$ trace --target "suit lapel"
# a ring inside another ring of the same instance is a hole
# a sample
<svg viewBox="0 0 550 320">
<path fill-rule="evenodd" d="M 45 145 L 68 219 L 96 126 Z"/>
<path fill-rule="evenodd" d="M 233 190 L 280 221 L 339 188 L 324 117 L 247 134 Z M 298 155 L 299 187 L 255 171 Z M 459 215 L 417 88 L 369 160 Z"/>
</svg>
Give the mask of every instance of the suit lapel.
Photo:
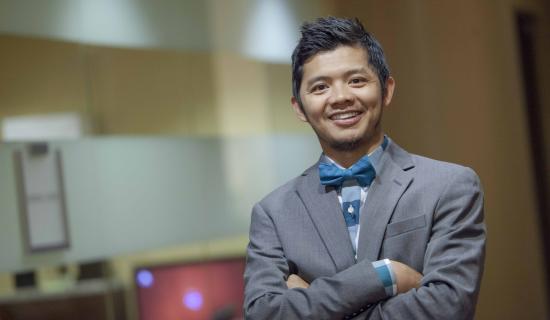
<svg viewBox="0 0 550 320">
<path fill-rule="evenodd" d="M 412 158 L 408 153 L 392 142 L 380 160 L 380 167 L 374 182 L 369 189 L 365 205 L 361 210 L 360 223 L 360 232 L 358 244 L 358 261 L 366 258 L 371 261 L 377 261 L 385 233 L 386 227 L 392 215 L 398 201 L 413 179 L 412 171 L 407 171 L 414 166 Z"/>
<path fill-rule="evenodd" d="M 318 169 L 318 163 L 304 172 L 301 179 L 297 185 L 297 192 L 304 204 L 310 217 L 318 232 L 338 271 L 343 270 L 355 263 L 352 245 L 349 238 L 349 234 L 344 220 L 338 200 L 336 190 L 332 188 L 326 188 L 320 184 Z"/>
</svg>

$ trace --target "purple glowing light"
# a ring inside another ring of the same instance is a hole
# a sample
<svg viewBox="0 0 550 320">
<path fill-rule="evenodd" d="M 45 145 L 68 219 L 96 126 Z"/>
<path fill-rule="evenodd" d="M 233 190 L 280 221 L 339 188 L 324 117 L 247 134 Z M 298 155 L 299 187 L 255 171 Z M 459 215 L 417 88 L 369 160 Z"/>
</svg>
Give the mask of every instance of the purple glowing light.
<svg viewBox="0 0 550 320">
<path fill-rule="evenodd" d="M 152 286 L 154 282 L 154 278 L 151 272 L 147 270 L 142 270 L 137 273 L 136 278 L 137 283 L 140 287 L 144 288 L 148 288 Z"/>
<path fill-rule="evenodd" d="M 195 290 L 191 290 L 187 292 L 186 292 L 183 298 L 183 302 L 184 306 L 191 310 L 196 311 L 197 311 L 202 308 L 203 303 L 203 299 L 202 295 L 199 291 Z"/>
</svg>

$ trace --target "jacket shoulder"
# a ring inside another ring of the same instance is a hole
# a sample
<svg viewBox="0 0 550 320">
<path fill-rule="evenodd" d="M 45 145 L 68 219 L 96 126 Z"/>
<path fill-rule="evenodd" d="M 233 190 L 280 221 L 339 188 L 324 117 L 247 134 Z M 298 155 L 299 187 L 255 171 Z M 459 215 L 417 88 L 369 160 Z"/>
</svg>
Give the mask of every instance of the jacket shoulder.
<svg viewBox="0 0 550 320">
<path fill-rule="evenodd" d="M 479 182 L 479 177 L 475 171 L 472 168 L 458 164 L 449 162 L 432 159 L 427 157 L 414 154 L 411 154 L 417 174 L 421 176 L 428 176 L 439 179 L 443 182 L 460 178 Z"/>
</svg>

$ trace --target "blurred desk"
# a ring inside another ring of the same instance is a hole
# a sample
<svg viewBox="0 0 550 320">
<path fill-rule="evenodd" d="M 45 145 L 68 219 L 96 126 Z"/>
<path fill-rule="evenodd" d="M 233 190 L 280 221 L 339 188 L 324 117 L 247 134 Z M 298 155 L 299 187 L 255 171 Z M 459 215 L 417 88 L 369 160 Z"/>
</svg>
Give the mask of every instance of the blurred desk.
<svg viewBox="0 0 550 320">
<path fill-rule="evenodd" d="M 20 290 L 14 294 L 7 296 L 0 296 L 0 320 L 71 320 L 75 319 L 86 320 L 125 320 L 124 299 L 122 287 L 118 284 L 100 279 L 98 280 L 88 280 L 76 283 L 75 285 L 65 290 L 53 292 L 45 292 L 35 289 L 28 289 Z"/>
</svg>

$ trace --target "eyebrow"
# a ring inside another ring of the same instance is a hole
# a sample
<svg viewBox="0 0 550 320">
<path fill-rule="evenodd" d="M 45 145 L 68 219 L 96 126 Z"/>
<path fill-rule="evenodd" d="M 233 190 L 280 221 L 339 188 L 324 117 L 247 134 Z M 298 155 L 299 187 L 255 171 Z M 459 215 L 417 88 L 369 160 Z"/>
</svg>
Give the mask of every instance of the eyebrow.
<svg viewBox="0 0 550 320">
<path fill-rule="evenodd" d="M 318 76 L 311 79 L 306 82 L 306 88 L 311 86 L 313 84 L 318 81 L 325 80 L 329 79 L 331 77 L 323 76 Z"/>
<path fill-rule="evenodd" d="M 344 77 L 345 75 L 346 77 L 352 75 L 352 74 L 361 73 L 369 74 L 369 70 L 363 67 L 359 67 L 361 68 L 357 68 L 349 70 L 344 73 Z"/>
<path fill-rule="evenodd" d="M 368 74 L 368 70 L 364 67 L 360 67 L 358 68 L 351 69 L 343 73 L 343 77 L 348 77 L 353 74 L 361 73 Z M 318 81 L 330 79 L 330 77 L 326 76 L 318 76 L 311 79 L 306 82 L 306 87 L 310 86 L 314 83 Z"/>
</svg>

